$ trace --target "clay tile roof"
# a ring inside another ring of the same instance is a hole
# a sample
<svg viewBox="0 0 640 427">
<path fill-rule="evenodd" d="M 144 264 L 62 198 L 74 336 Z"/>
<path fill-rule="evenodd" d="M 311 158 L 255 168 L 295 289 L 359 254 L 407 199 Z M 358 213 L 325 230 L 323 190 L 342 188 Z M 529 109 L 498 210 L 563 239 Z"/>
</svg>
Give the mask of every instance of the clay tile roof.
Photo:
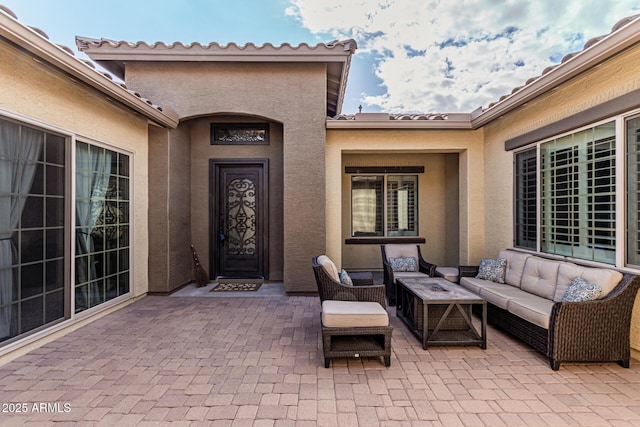
<svg viewBox="0 0 640 427">
<path fill-rule="evenodd" d="M 5 6 L 4 6 L 0 4 L 0 10 L 4 11 L 6 14 L 12 17 L 17 20 L 18 19 L 14 12 Z"/>
<path fill-rule="evenodd" d="M 297 55 L 306 51 L 314 51 L 339 49 L 341 46 L 345 52 L 354 53 L 357 48 L 357 43 L 352 39 L 345 40 L 341 41 L 337 40 L 327 43 L 319 43 L 315 45 L 310 45 L 306 43 L 301 43 L 297 45 L 292 45 L 289 43 L 283 43 L 279 45 L 274 45 L 268 42 L 261 45 L 257 45 L 251 42 L 241 45 L 233 42 L 223 45 L 216 42 L 212 42 L 205 45 L 199 42 L 193 42 L 188 44 L 178 41 L 168 44 L 162 41 L 150 43 L 143 41 L 131 42 L 123 40 L 119 41 L 103 38 L 98 39 L 88 37 L 76 36 L 76 45 L 81 50 L 89 50 L 93 48 L 112 48 L 122 50 L 121 54 L 133 50 L 154 50 L 159 51 L 165 49 L 173 50 L 177 53 L 184 51 L 194 51 L 189 54 L 197 54 L 203 51 L 209 53 L 218 52 L 226 54 L 231 54 L 239 51 L 245 54 L 252 52 L 263 52 L 266 54 L 273 54 L 273 52 L 284 53 L 291 53 Z"/>
</svg>

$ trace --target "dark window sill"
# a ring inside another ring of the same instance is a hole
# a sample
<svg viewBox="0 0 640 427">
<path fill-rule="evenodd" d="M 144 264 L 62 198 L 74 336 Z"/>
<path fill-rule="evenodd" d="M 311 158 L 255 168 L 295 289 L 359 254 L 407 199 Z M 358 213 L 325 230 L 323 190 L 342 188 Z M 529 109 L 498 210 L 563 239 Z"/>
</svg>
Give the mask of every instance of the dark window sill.
<svg viewBox="0 0 640 427">
<path fill-rule="evenodd" d="M 354 244 L 384 244 L 409 243 L 422 244 L 426 242 L 426 239 L 418 237 L 375 237 L 371 238 L 350 238 L 345 240 L 345 244 L 349 245 Z"/>
</svg>

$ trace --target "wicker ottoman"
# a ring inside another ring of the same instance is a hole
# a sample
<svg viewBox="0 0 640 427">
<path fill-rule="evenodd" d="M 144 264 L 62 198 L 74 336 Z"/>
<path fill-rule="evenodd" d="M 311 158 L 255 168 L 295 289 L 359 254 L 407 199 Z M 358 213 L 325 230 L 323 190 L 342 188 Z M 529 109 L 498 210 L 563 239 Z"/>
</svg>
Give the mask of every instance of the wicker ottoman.
<svg viewBox="0 0 640 427">
<path fill-rule="evenodd" d="M 322 331 L 325 368 L 329 368 L 331 358 L 344 357 L 383 357 L 385 366 L 390 366 L 392 328 L 389 324 L 387 311 L 380 304 L 373 302 L 349 301 L 339 301 L 325 300 L 322 304 Z"/>
</svg>

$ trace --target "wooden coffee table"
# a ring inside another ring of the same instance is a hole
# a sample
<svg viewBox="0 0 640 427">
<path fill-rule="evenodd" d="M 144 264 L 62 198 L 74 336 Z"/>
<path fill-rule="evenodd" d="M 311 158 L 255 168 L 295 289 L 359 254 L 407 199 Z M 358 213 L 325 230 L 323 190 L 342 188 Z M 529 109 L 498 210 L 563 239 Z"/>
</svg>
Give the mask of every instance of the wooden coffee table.
<svg viewBox="0 0 640 427">
<path fill-rule="evenodd" d="M 396 314 L 422 342 L 424 350 L 430 345 L 479 345 L 482 349 L 486 349 L 487 312 L 487 303 L 485 299 L 465 289 L 442 278 L 425 278 L 418 277 L 397 279 L 397 297 Z M 479 333 L 473 324 L 471 310 L 474 305 L 482 305 L 481 331 Z"/>
</svg>

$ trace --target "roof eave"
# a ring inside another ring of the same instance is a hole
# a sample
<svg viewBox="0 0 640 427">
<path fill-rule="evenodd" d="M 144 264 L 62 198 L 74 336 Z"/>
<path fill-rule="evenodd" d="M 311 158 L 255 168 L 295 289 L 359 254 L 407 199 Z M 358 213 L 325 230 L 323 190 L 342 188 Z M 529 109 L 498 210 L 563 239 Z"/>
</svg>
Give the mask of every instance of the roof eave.
<svg viewBox="0 0 640 427">
<path fill-rule="evenodd" d="M 591 69 L 606 60 L 618 54 L 624 50 L 640 42 L 640 19 L 636 19 L 625 26 L 605 37 L 589 48 L 582 51 L 563 63 L 558 65 L 550 71 L 485 110 L 472 113 L 471 121 L 473 128 L 477 129 L 536 98 L 541 95 L 556 88 L 565 82 L 582 73 Z"/>
<path fill-rule="evenodd" d="M 337 101 L 335 115 L 341 114 L 342 108 L 344 101 L 348 79 L 349 72 L 351 61 L 351 55 L 346 57 L 342 69 L 341 82 L 339 86 L 339 92 L 337 97 Z"/>
<path fill-rule="evenodd" d="M 15 19 L 0 12 L 0 36 L 10 41 L 26 51 L 39 60 L 56 68 L 75 79 L 88 85 L 127 107 L 141 114 L 151 121 L 161 126 L 175 128 L 178 124 L 178 115 L 170 111 L 160 111 L 157 107 L 134 95 L 118 84 L 96 71 L 80 60 L 45 38 L 33 30 L 21 24 Z"/>
<path fill-rule="evenodd" d="M 356 42 L 351 39 L 330 44 L 319 44 L 315 46 L 310 46 L 305 43 L 295 46 L 285 43 L 279 46 L 275 46 L 269 43 L 259 46 L 249 43 L 243 47 L 233 43 L 223 46 L 213 42 L 206 46 L 199 43 L 194 43 L 187 45 L 177 42 L 171 45 L 167 45 L 161 42 L 157 42 L 152 45 L 143 42 L 131 43 L 127 42 L 76 36 L 76 45 L 79 50 L 84 52 L 96 61 L 161 61 L 184 62 L 344 62 L 346 57 L 350 57 L 357 47 Z"/>
<path fill-rule="evenodd" d="M 76 45 L 79 50 L 86 53 L 90 58 L 120 78 L 125 79 L 125 62 L 201 62 L 272 63 L 324 63 L 339 67 L 334 76 L 336 84 L 333 88 L 329 79 L 329 67 L 327 67 L 327 115 L 335 115 L 340 113 L 345 94 L 348 74 L 352 55 L 358 47 L 355 40 L 349 39 L 311 46 L 305 43 L 295 46 L 285 43 L 279 46 L 275 46 L 269 43 L 260 46 L 250 43 L 242 46 L 232 43 L 222 46 L 215 42 L 205 45 L 196 42 L 187 45 L 177 42 L 170 45 L 160 42 L 149 44 L 145 42 L 134 43 L 77 36 Z"/>
</svg>

